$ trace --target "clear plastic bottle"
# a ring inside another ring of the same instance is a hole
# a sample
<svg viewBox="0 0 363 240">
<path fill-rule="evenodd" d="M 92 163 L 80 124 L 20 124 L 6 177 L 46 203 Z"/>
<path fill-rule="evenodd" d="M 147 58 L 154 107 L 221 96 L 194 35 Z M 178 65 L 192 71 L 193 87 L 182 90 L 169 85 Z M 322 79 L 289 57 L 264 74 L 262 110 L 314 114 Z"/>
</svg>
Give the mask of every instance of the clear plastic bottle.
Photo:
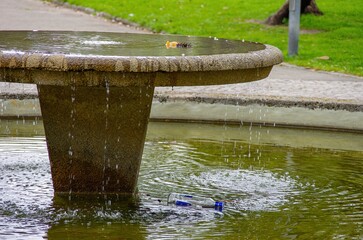
<svg viewBox="0 0 363 240">
<path fill-rule="evenodd" d="M 178 206 L 199 206 L 203 208 L 214 208 L 215 210 L 222 211 L 224 206 L 223 202 L 215 201 L 211 198 L 208 198 L 199 196 L 195 196 L 187 194 L 174 193 L 170 193 L 168 197 L 167 203 L 170 204 L 170 203 L 174 204 Z"/>
</svg>

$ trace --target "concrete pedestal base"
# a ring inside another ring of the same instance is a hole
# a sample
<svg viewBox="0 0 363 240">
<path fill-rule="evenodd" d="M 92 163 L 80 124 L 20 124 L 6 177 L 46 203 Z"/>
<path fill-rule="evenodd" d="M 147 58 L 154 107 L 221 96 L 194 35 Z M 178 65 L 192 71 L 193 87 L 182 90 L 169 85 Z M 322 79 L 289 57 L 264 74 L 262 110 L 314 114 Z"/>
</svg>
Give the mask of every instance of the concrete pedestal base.
<svg viewBox="0 0 363 240">
<path fill-rule="evenodd" d="M 56 193 L 67 193 L 71 192 L 88 193 L 106 192 L 111 193 L 133 193 L 136 187 L 151 106 L 154 86 L 102 87 L 58 86 L 38 85 L 38 89 L 51 167 L 54 189 Z"/>
</svg>

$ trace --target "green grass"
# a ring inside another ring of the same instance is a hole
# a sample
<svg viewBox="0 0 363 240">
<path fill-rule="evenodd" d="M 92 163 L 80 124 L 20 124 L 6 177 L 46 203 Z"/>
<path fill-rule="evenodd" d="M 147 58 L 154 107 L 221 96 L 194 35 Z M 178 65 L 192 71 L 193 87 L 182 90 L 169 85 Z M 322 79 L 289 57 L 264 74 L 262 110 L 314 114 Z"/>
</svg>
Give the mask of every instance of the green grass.
<svg viewBox="0 0 363 240">
<path fill-rule="evenodd" d="M 106 12 L 114 16 L 129 20 L 156 32 L 164 32 L 174 34 L 205 36 L 215 36 L 219 38 L 242 39 L 270 44 L 276 46 L 282 50 L 285 56 L 285 61 L 293 64 L 322 70 L 343 72 L 363 76 L 363 5 L 360 0 L 345 1 L 317 0 L 318 7 L 324 12 L 324 16 L 303 15 L 301 19 L 301 29 L 308 30 L 319 30 L 314 34 L 300 34 L 299 55 L 295 57 L 287 57 L 288 32 L 287 24 L 275 27 L 259 24 L 277 10 L 286 1 L 253 0 L 246 1 L 240 0 L 230 0 L 226 1 L 216 0 L 119 0 L 66 0 L 72 4 L 92 8 L 97 11 Z M 319 60 L 320 56 L 329 56 L 329 60 Z"/>
</svg>

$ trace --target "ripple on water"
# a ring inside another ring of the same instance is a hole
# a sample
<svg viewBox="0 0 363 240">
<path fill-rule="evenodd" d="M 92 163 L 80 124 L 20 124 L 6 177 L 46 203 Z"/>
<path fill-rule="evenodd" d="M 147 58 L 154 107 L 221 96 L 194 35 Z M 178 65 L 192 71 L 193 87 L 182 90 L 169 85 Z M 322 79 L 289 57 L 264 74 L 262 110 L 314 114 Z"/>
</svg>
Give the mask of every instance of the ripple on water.
<svg viewBox="0 0 363 240">
<path fill-rule="evenodd" d="M 146 146 L 146 152 L 141 171 L 140 178 L 143 182 L 139 186 L 141 191 L 146 191 L 152 195 L 160 196 L 166 198 L 168 193 L 175 191 L 188 193 L 205 196 L 210 196 L 218 200 L 227 200 L 226 210 L 237 213 L 243 211 L 272 211 L 288 201 L 290 197 L 299 193 L 301 186 L 295 179 L 286 174 L 282 174 L 273 173 L 267 170 L 230 169 L 226 169 L 227 166 L 211 166 L 207 159 L 214 158 L 220 158 L 220 156 L 211 156 L 204 152 L 199 152 L 192 146 L 185 143 L 167 142 L 149 143 Z"/>
<path fill-rule="evenodd" d="M 288 201 L 288 197 L 296 193 L 296 181 L 287 175 L 282 177 L 267 171 L 254 170 L 254 171 L 241 169 L 237 170 L 214 170 L 200 173 L 199 175 L 192 175 L 190 180 L 198 183 L 201 188 L 206 188 L 213 192 L 223 193 L 227 202 L 226 206 L 231 210 L 237 211 L 241 210 L 246 211 L 266 211 L 277 210 L 277 208 Z"/>
<path fill-rule="evenodd" d="M 50 207 L 52 203 L 53 190 L 51 181 L 49 161 L 44 137 L 22 138 L 10 138 L 0 138 L 0 189 L 2 194 L 0 194 L 0 225 L 7 227 L 0 231 L 0 235 L 5 235 L 9 238 L 26 238 L 26 236 L 41 236 L 47 229 L 48 216 L 50 212 Z"/>
</svg>

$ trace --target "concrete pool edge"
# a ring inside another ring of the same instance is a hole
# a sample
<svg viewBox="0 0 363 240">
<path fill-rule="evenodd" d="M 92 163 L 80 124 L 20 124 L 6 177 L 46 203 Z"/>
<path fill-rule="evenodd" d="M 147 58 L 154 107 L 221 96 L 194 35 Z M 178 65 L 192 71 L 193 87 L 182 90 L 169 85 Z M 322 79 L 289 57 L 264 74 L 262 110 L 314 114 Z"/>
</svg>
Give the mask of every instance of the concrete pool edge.
<svg viewBox="0 0 363 240">
<path fill-rule="evenodd" d="M 280 127 L 310 129 L 341 131 L 363 133 L 363 122 L 358 120 L 363 119 L 363 112 L 352 112 L 344 110 L 318 109 L 312 109 L 301 107 L 297 107 L 269 106 L 256 103 L 242 106 L 217 103 L 211 104 L 207 103 L 175 102 L 159 103 L 154 100 L 150 118 L 155 121 L 195 122 L 208 123 L 236 124 L 269 126 Z"/>
<path fill-rule="evenodd" d="M 189 101 L 185 99 L 170 99 L 161 101 L 160 97 L 154 97 L 150 117 L 150 121 L 180 122 L 192 122 L 211 123 L 256 125 L 295 128 L 328 130 L 363 133 L 363 111 L 350 111 L 351 104 L 337 103 L 338 109 L 303 107 L 310 105 L 304 101 L 288 102 L 284 106 L 281 100 L 278 105 L 268 101 L 263 102 L 253 101 L 245 102 L 245 104 L 231 104 L 230 99 L 221 99 L 217 102 L 212 103 L 203 101 L 199 98 L 198 101 Z M 39 103 L 37 96 L 26 95 L 28 96 L 18 96 L 19 99 L 0 96 L 0 119 L 29 118 L 41 118 Z M 357 104 L 357 109 L 361 109 L 362 105 Z M 348 110 L 343 108 L 347 106 Z M 316 101 L 315 104 L 320 105 Z"/>
</svg>

